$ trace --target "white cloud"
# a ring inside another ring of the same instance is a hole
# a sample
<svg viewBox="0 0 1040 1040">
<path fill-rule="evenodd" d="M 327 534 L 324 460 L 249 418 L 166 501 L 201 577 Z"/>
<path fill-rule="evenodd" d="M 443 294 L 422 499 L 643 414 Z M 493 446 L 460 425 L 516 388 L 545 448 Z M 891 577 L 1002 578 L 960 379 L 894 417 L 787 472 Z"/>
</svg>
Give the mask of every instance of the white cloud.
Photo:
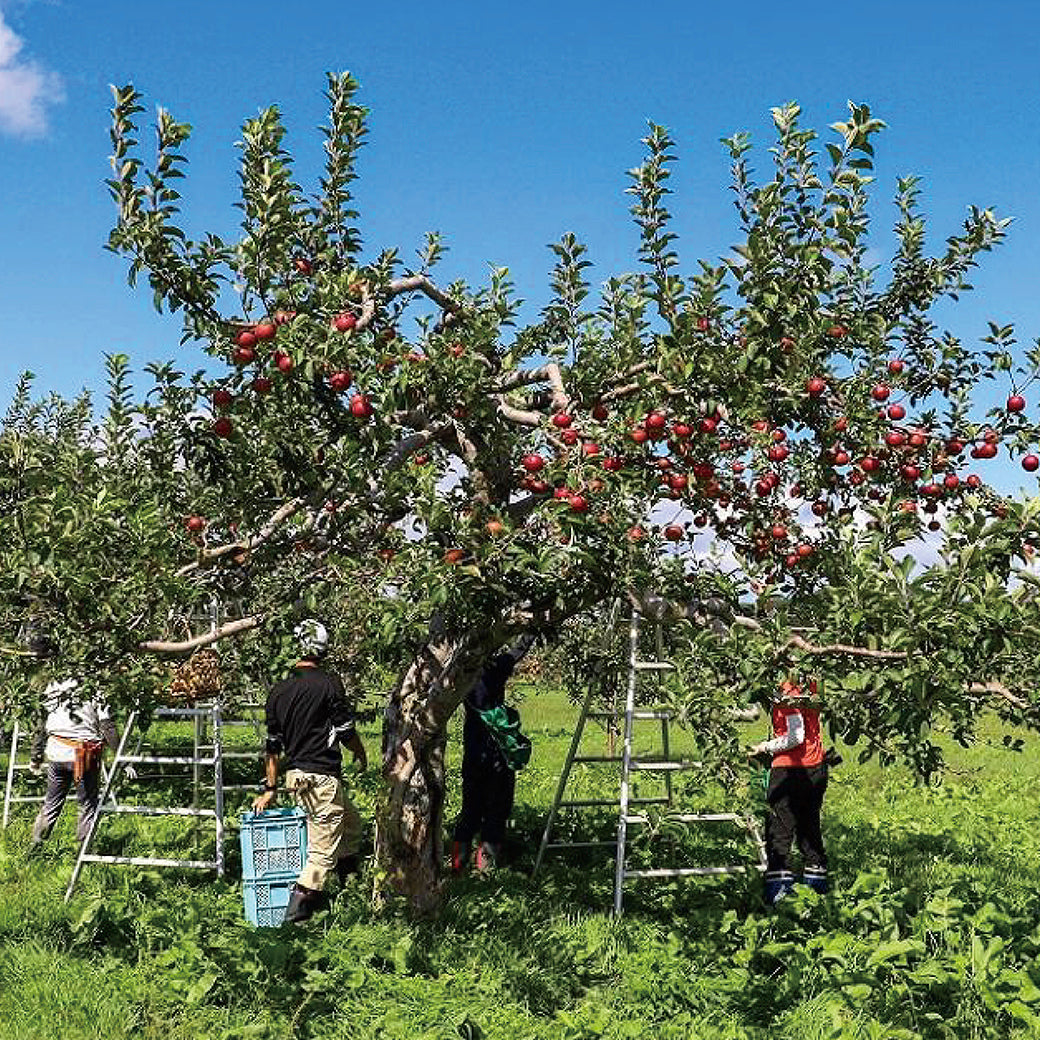
<svg viewBox="0 0 1040 1040">
<path fill-rule="evenodd" d="M 8 26 L 0 10 L 0 131 L 23 136 L 35 136 L 43 133 L 47 127 L 47 107 L 65 99 L 60 77 L 22 54 L 24 41 Z"/>
</svg>

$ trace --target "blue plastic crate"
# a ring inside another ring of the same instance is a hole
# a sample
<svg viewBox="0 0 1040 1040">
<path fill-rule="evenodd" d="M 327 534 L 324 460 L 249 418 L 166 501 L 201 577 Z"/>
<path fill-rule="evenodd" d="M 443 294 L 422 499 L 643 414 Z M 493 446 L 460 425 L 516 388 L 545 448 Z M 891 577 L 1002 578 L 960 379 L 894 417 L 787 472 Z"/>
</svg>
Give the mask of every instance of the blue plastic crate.
<svg viewBox="0 0 1040 1040">
<path fill-rule="evenodd" d="M 243 882 L 243 894 L 245 917 L 252 924 L 259 927 L 276 927 L 282 924 L 296 879 L 296 873 L 259 880 L 247 880 Z"/>
<path fill-rule="evenodd" d="M 305 864 L 307 857 L 307 827 L 305 814 L 297 808 L 269 809 L 259 814 L 250 812 L 242 815 L 240 837 L 242 856 L 242 875 L 244 880 L 259 880 L 291 874 L 297 876 Z"/>
</svg>

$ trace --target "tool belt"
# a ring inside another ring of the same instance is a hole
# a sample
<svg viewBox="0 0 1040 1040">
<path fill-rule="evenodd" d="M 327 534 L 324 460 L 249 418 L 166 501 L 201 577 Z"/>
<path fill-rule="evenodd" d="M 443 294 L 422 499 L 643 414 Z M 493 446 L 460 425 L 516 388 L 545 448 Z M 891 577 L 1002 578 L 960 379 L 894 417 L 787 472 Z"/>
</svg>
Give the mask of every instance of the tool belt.
<svg viewBox="0 0 1040 1040">
<path fill-rule="evenodd" d="M 79 783 L 87 773 L 99 767 L 103 756 L 104 742 L 99 740 L 82 741 L 64 737 L 56 734 L 50 734 L 51 738 L 64 745 L 74 749 L 73 774 L 74 782 Z"/>
</svg>

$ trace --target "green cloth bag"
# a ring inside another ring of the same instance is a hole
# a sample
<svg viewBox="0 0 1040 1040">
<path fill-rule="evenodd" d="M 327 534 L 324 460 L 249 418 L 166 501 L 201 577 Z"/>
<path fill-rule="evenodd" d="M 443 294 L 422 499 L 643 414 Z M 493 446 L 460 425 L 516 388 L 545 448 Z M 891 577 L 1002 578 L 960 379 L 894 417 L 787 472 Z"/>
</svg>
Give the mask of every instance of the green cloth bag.
<svg viewBox="0 0 1040 1040">
<path fill-rule="evenodd" d="M 503 705 L 477 712 L 487 727 L 505 759 L 509 769 L 516 772 L 522 769 L 530 760 L 532 749 L 531 740 L 520 731 L 520 717 L 518 711 L 513 707 Z"/>
</svg>

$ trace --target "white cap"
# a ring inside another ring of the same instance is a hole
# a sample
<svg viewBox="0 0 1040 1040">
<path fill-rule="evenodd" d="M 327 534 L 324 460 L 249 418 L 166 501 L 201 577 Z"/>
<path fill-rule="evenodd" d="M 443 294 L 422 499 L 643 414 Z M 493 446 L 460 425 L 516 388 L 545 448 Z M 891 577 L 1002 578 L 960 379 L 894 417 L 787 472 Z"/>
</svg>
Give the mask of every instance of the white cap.
<svg viewBox="0 0 1040 1040">
<path fill-rule="evenodd" d="M 294 635 L 299 642 L 304 655 L 317 657 L 322 655 L 328 650 L 329 636 L 327 630 L 321 623 L 314 619 L 306 619 L 298 624 L 294 630 Z"/>
</svg>

